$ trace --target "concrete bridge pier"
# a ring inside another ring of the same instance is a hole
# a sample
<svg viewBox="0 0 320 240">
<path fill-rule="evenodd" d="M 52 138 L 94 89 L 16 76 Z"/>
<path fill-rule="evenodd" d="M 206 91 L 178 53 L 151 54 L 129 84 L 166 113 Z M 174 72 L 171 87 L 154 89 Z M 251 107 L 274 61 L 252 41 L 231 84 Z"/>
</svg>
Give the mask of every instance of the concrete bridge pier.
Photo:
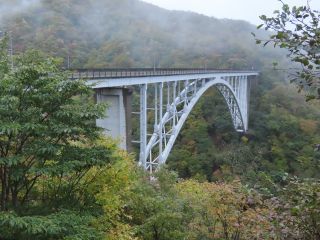
<svg viewBox="0 0 320 240">
<path fill-rule="evenodd" d="M 96 122 L 97 126 L 104 128 L 104 134 L 120 141 L 119 147 L 123 149 L 129 151 L 131 150 L 131 138 L 132 126 L 131 122 L 132 104 L 132 89 L 128 88 L 100 88 L 96 90 L 96 99 L 97 103 L 107 103 L 108 105 L 106 112 L 106 117 L 102 119 L 97 119 Z"/>
</svg>

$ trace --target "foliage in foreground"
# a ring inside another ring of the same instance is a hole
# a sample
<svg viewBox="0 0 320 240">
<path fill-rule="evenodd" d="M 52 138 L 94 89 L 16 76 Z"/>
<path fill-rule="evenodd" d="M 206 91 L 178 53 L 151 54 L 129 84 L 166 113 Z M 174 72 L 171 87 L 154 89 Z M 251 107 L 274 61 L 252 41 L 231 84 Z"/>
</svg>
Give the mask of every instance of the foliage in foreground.
<svg viewBox="0 0 320 240">
<path fill-rule="evenodd" d="M 95 228 L 99 230 L 103 239 L 135 239 L 156 240 L 187 239 L 319 239 L 319 210 L 320 198 L 319 194 L 320 182 L 313 179 L 308 180 L 288 179 L 284 187 L 278 187 L 277 194 L 270 196 L 265 196 L 256 191 L 245 186 L 238 180 L 228 183 L 218 183 L 202 182 L 195 180 L 180 180 L 175 173 L 162 168 L 156 175 L 156 178 L 150 181 L 149 177 L 135 165 L 131 159 L 121 152 L 119 160 L 109 167 L 92 170 L 88 176 L 96 175 L 99 171 L 99 179 L 88 186 L 89 192 L 95 196 L 96 202 L 104 211 L 93 221 Z"/>
<path fill-rule="evenodd" d="M 281 235 L 283 239 L 310 239 L 315 240 L 320 238 L 320 181 L 315 179 L 306 179 L 302 180 L 297 178 L 293 178 L 289 180 L 287 185 L 279 191 L 279 197 L 270 199 L 271 203 L 278 213 L 277 219 L 278 223 L 281 228 Z"/>
<path fill-rule="evenodd" d="M 95 119 L 104 116 L 105 106 L 93 103 L 91 89 L 82 80 L 74 81 L 68 80 L 67 73 L 61 72 L 59 60 L 46 57 L 35 51 L 30 51 L 15 57 L 15 66 L 11 69 L 7 56 L 6 39 L 1 43 L 0 62 L 0 195 L 0 215 L 1 239 L 44 239 L 69 237 L 81 239 L 91 239 L 96 231 L 89 224 L 93 216 L 83 205 L 87 202 L 79 188 L 79 183 L 90 169 L 94 166 L 104 166 L 112 161 L 111 155 L 115 148 L 114 146 L 106 146 L 100 138 L 100 130 L 95 124 Z M 77 236 L 83 234 L 83 238 Z"/>
<path fill-rule="evenodd" d="M 91 206 L 91 219 L 87 222 L 85 233 L 93 239 L 148 239 L 152 240 L 189 239 L 286 239 L 290 236 L 294 239 L 317 239 L 319 199 L 319 182 L 300 182 L 296 180 L 289 180 L 286 188 L 280 188 L 277 197 L 264 197 L 254 190 L 248 188 L 237 181 L 229 183 L 218 183 L 200 182 L 196 180 L 179 180 L 176 174 L 164 169 L 158 172 L 156 180 L 151 180 L 135 164 L 132 159 L 121 152 L 114 155 L 117 160 L 114 164 L 100 168 L 94 168 L 87 174 L 85 182 L 90 179 L 91 184 L 80 184 L 79 188 L 85 188 L 87 198 L 92 200 L 86 202 L 86 206 Z M 80 239 L 91 239 L 85 235 L 81 235 Z M 75 230 L 79 222 L 73 222 Z"/>
<path fill-rule="evenodd" d="M 279 0 L 282 4 L 282 10 L 274 10 L 274 17 L 268 17 L 265 15 L 259 16 L 263 23 L 257 27 L 259 28 L 263 27 L 267 30 L 272 30 L 273 33 L 268 40 L 261 40 L 257 39 L 257 44 L 263 43 L 264 46 L 271 44 L 288 50 L 288 56 L 293 62 L 301 65 L 301 68 L 297 68 L 293 73 L 292 81 L 298 85 L 300 90 L 304 90 L 308 93 L 307 100 L 316 98 L 320 99 L 320 57 L 319 53 L 320 45 L 320 12 L 311 8 L 307 0 L 305 6 L 294 6 L 291 8 L 285 1 Z"/>
<path fill-rule="evenodd" d="M 103 165 L 111 160 L 109 149 L 100 146 L 98 142 L 100 131 L 95 125 L 94 119 L 102 117 L 104 113 L 104 106 L 96 104 L 89 100 L 92 93 L 89 87 L 82 81 L 76 81 L 68 80 L 67 75 L 59 70 L 59 63 L 54 59 L 43 57 L 39 52 L 28 52 L 17 57 L 14 68 L 10 68 L 6 59 L 6 52 L 4 47 L 0 57 L 2 59 L 0 67 L 0 175 L 1 186 L 0 205 L 2 211 L 13 209 L 19 209 L 23 212 L 25 207 L 30 207 L 30 202 L 39 200 L 47 204 L 51 203 L 52 198 L 47 196 L 46 190 L 51 190 L 50 181 L 43 183 L 44 192 L 40 195 L 35 191 L 38 181 L 46 179 L 61 182 L 63 178 L 68 177 L 69 185 L 63 190 L 60 185 L 57 189 L 52 189 L 52 195 L 58 196 L 62 190 L 72 192 L 79 180 L 92 166 Z"/>
</svg>

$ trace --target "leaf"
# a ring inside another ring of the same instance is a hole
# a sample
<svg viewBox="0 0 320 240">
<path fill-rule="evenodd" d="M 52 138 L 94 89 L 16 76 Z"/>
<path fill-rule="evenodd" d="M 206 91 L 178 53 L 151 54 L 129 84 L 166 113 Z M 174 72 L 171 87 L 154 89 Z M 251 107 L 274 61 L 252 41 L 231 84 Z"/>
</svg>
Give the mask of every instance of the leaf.
<svg viewBox="0 0 320 240">
<path fill-rule="evenodd" d="M 266 41 L 263 45 L 264 48 L 268 43 L 269 45 L 270 41 Z"/>
<path fill-rule="evenodd" d="M 260 18 L 260 19 L 264 21 L 268 20 L 267 19 L 266 15 L 262 15 L 258 17 Z"/>
<path fill-rule="evenodd" d="M 286 14 L 290 14 L 290 9 L 288 4 L 284 4 L 282 7 L 282 9 Z"/>
<path fill-rule="evenodd" d="M 259 29 L 263 27 L 264 25 L 265 24 L 261 24 L 257 26 L 257 29 Z"/>
<path fill-rule="evenodd" d="M 282 39 L 285 37 L 285 33 L 281 31 L 280 31 L 276 34 L 276 38 L 281 40 Z"/>
</svg>

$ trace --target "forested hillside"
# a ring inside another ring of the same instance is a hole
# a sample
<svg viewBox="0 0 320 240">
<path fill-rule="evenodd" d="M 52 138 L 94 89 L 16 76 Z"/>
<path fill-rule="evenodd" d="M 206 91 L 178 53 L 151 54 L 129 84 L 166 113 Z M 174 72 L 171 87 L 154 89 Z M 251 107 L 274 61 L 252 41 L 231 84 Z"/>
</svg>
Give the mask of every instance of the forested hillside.
<svg viewBox="0 0 320 240">
<path fill-rule="evenodd" d="M 250 32 L 257 32 L 262 37 L 269 34 L 246 22 L 215 18 L 188 12 L 168 11 L 137 0 L 44 0 L 40 1 L 0 0 L 0 31 L 9 31 L 12 39 L 16 69 L 10 70 L 5 47 L 1 45 L 0 78 L 0 146 L 1 186 L 0 239 L 167 239 L 319 239 L 320 219 L 319 215 L 320 141 L 320 105 L 317 100 L 306 102 L 303 93 L 298 93 L 296 88 L 288 82 L 285 72 L 272 69 L 272 62 L 277 61 L 282 69 L 289 66 L 284 52 L 268 46 L 264 48 L 257 46 Z M 74 85 L 64 85 L 62 74 L 52 84 L 49 72 L 67 68 L 106 68 L 111 67 L 201 67 L 259 70 L 261 74 L 252 86 L 249 131 L 244 135 L 234 131 L 229 113 L 223 99 L 215 89 L 210 89 L 194 108 L 180 134 L 169 158 L 167 167 L 158 172 L 153 182 L 134 163 L 134 156 L 121 152 L 112 141 L 99 138 L 98 130 L 92 125 L 94 118 L 100 116 L 103 106 L 95 107 L 88 98 L 78 98 L 79 95 L 90 95 L 89 90 L 80 82 Z M 36 108 L 48 108 L 55 102 L 67 105 L 54 118 L 53 124 L 47 115 Z M 19 54 L 31 49 L 41 50 L 44 54 L 26 53 L 24 57 Z M 65 86 L 65 95 L 47 93 Z M 35 85 L 34 96 L 21 93 Z M 48 55 L 58 57 L 62 61 L 47 59 Z M 13 144 L 12 136 L 18 136 L 17 145 Z M 34 166 L 28 164 L 38 157 L 41 164 L 35 160 Z M 75 116 L 85 119 L 83 126 Z M 28 138 L 31 133 L 30 147 L 24 137 Z M 47 135 L 42 133 L 43 129 L 51 130 Z M 27 143 L 27 148 L 14 148 Z M 84 107 L 90 114 L 82 114 Z M 35 108 L 29 108 L 28 104 L 34 104 Z M 12 116 L 18 108 L 20 113 Z"/>
<path fill-rule="evenodd" d="M 1 29 L 10 29 L 13 35 L 15 50 L 22 51 L 27 48 L 34 47 L 63 58 L 66 66 L 69 55 L 70 60 L 70 66 L 75 68 L 80 67 L 153 67 L 154 63 L 158 67 L 205 67 L 238 68 L 250 68 L 260 69 L 267 58 L 271 64 L 271 58 L 277 58 L 276 51 L 270 52 L 255 45 L 250 32 L 255 30 L 255 26 L 243 21 L 220 20 L 193 13 L 164 10 L 155 6 L 135 0 L 122 0 L 118 1 L 110 0 L 103 1 L 91 0 L 86 1 L 66 0 L 51 1 L 43 0 L 38 4 L 30 6 L 27 11 L 4 17 L 1 25 Z M 12 1 L 1 0 L 11 5 Z"/>
</svg>

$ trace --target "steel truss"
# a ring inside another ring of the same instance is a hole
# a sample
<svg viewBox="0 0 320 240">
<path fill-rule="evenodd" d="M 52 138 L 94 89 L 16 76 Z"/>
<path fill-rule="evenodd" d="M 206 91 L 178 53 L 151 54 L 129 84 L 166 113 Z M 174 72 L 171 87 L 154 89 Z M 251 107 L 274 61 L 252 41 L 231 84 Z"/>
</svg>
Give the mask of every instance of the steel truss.
<svg viewBox="0 0 320 240">
<path fill-rule="evenodd" d="M 211 87 L 215 86 L 223 96 L 227 104 L 232 117 L 234 127 L 237 132 L 246 132 L 248 128 L 248 111 L 249 89 L 248 78 L 245 76 L 219 77 L 195 79 L 147 84 L 140 84 L 140 153 L 139 164 L 151 173 L 155 171 L 160 165 L 165 163 L 177 137 L 183 125 L 194 106 L 202 95 Z M 151 118 L 147 111 L 152 110 L 153 114 Z M 151 102 L 153 106 L 148 106 L 148 102 Z M 150 101 L 150 95 L 155 99 Z M 150 129 L 149 121 L 153 127 Z M 148 95 L 148 89 L 152 93 Z"/>
</svg>

